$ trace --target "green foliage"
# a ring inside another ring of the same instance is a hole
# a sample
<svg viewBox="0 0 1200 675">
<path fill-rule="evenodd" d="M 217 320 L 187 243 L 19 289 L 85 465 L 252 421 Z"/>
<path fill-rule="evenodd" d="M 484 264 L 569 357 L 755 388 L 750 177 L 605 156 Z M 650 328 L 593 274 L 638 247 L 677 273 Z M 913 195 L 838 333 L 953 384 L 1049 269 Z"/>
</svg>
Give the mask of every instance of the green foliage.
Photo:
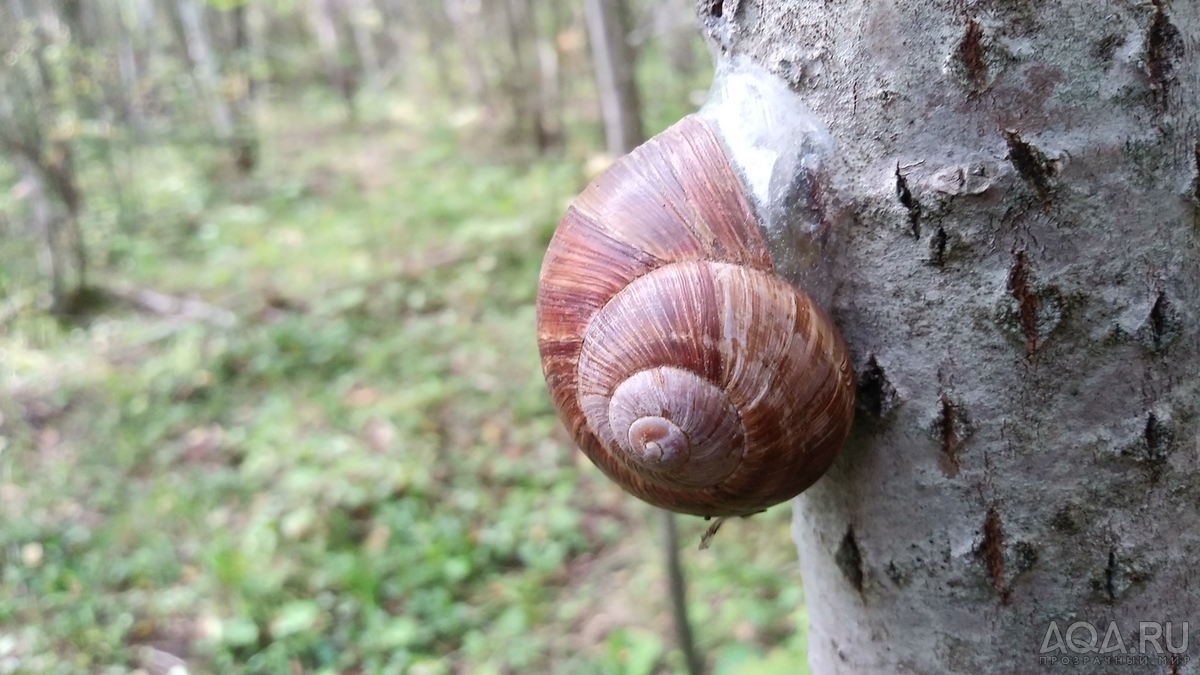
<svg viewBox="0 0 1200 675">
<path fill-rule="evenodd" d="M 264 165 L 256 178 L 233 180 L 213 170 L 208 151 L 185 145 L 146 145 L 128 151 L 134 179 L 121 186 L 145 216 L 132 228 L 116 219 L 115 195 L 93 188 L 91 240 L 108 251 L 108 274 L 140 286 L 226 308 L 239 318 L 231 328 L 180 315 L 146 313 L 118 301 L 84 327 L 60 324 L 35 311 L 19 312 L 0 332 L 0 673 L 130 673 L 164 652 L 186 658 L 195 673 L 569 672 L 642 674 L 677 671 L 655 515 L 604 479 L 567 442 L 544 390 L 532 330 L 539 258 L 567 201 L 585 182 L 575 162 L 559 158 L 498 163 L 465 149 L 459 131 L 408 101 L 377 102 L 382 121 L 360 131 L 329 124 L 332 101 L 318 98 L 303 107 L 276 107 L 264 121 Z M 726 525 L 708 552 L 694 551 L 705 523 L 683 522 L 692 610 L 701 648 L 718 673 L 794 672 L 803 658 L 799 586 L 785 508 Z M 22 249 L 0 236 L 0 300 L 31 283 L 8 265 Z M 103 174 L 85 174 L 83 180 L 102 186 Z"/>
</svg>

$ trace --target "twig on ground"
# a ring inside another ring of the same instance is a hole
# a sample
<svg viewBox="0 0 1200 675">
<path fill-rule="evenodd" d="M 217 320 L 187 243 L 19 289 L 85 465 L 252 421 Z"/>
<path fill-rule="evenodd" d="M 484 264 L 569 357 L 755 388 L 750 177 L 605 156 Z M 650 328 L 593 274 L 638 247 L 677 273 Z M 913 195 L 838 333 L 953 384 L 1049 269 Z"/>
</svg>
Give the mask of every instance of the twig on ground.
<svg viewBox="0 0 1200 675">
<path fill-rule="evenodd" d="M 233 327 L 237 322 L 237 317 L 232 311 L 197 300 L 175 296 L 150 289 L 137 287 L 129 283 L 117 281 L 101 285 L 101 290 L 110 296 L 128 303 L 140 310 L 156 314 L 175 317 L 191 321 L 200 321 L 224 328 Z"/>
</svg>

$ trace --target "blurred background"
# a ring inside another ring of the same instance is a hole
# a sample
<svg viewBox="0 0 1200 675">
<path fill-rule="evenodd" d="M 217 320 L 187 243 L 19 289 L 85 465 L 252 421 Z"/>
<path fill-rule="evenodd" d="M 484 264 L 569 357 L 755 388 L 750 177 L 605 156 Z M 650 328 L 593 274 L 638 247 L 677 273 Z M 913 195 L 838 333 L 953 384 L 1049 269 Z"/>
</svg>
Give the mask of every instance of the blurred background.
<svg viewBox="0 0 1200 675">
<path fill-rule="evenodd" d="M 0 673 L 668 673 L 686 670 L 674 640 L 658 516 L 605 479 L 568 441 L 544 390 L 534 337 L 534 301 L 540 258 L 566 202 L 617 154 L 697 107 L 711 78 L 711 63 L 686 0 L 0 0 Z M 707 551 L 696 550 L 706 522 L 680 518 L 680 541 L 697 644 L 710 672 L 803 673 L 805 618 L 786 505 L 726 524 Z"/>
</svg>

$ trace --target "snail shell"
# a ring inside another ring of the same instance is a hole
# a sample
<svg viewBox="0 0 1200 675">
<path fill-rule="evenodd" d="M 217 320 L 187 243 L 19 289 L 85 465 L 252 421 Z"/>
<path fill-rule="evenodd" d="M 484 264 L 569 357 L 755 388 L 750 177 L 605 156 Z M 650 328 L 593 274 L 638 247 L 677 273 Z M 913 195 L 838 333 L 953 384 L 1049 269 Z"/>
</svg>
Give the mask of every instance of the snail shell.
<svg viewBox="0 0 1200 675">
<path fill-rule="evenodd" d="M 574 200 L 555 232 L 543 262 L 537 302 L 538 339 L 544 372 L 556 409 L 580 448 L 607 476 L 644 501 L 677 512 L 705 516 L 747 515 L 794 497 L 818 479 L 831 464 L 848 434 L 854 408 L 854 377 L 844 342 L 826 314 L 810 297 L 776 273 L 753 209 L 709 119 L 691 114 L 611 166 Z"/>
</svg>

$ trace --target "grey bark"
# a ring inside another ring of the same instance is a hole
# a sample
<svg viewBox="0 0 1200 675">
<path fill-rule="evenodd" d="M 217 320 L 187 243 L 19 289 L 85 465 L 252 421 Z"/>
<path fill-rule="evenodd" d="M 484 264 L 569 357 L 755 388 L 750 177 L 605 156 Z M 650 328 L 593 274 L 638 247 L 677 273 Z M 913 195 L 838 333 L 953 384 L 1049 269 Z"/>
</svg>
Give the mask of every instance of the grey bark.
<svg viewBox="0 0 1200 675">
<path fill-rule="evenodd" d="M 251 107 L 257 102 L 267 100 L 269 95 L 270 85 L 269 78 L 262 77 L 264 67 L 268 60 L 267 30 L 271 17 L 266 8 L 257 3 L 251 3 L 245 7 L 246 15 L 245 19 L 248 45 L 248 59 L 251 65 L 249 88 L 249 96 Z"/>
<path fill-rule="evenodd" d="M 358 61 L 361 65 L 364 79 L 373 83 L 378 82 L 380 69 L 378 53 L 375 47 L 373 26 L 378 12 L 372 0 L 351 0 L 344 8 L 354 43 Z"/>
<path fill-rule="evenodd" d="M 468 93 L 474 100 L 487 102 L 490 97 L 490 86 L 478 48 L 483 38 L 478 29 L 480 8 L 479 4 L 470 4 L 461 0 L 444 0 L 444 15 L 451 25 L 461 54 Z M 431 52 L 436 62 L 440 81 L 448 82 L 450 66 L 446 63 L 447 59 L 439 41 L 434 39 Z M 436 26 L 431 25 L 427 29 L 432 33 L 436 31 Z"/>
<path fill-rule="evenodd" d="M 535 130 L 538 134 L 537 144 L 540 149 L 560 145 L 563 139 L 563 122 L 562 117 L 563 107 L 562 78 L 559 52 L 554 43 L 554 38 L 561 26 L 560 16 L 554 15 L 554 24 L 555 29 L 549 37 L 539 36 L 536 47 L 538 66 L 538 91 L 539 127 Z"/>
<path fill-rule="evenodd" d="M 211 123 L 216 134 L 223 140 L 232 138 L 234 134 L 233 116 L 225 99 L 222 94 L 219 79 L 219 70 L 212 49 L 212 44 L 202 9 L 196 0 L 176 0 L 176 9 L 187 53 L 200 94 L 207 106 Z"/>
<path fill-rule="evenodd" d="M 49 103 L 63 98 L 65 87 L 58 82 L 46 56 L 51 38 L 42 16 L 19 0 L 14 0 L 8 4 L 13 23 L 5 27 L 4 37 L 24 21 L 33 21 L 33 43 L 30 52 L 34 65 L 31 70 L 23 68 L 20 63 L 10 62 L 0 78 L 0 148 L 20 163 L 20 169 L 34 187 L 33 226 L 44 236 L 47 273 L 51 280 L 52 312 L 66 313 L 73 298 L 79 296 L 87 284 L 89 258 L 79 221 L 83 205 L 83 194 L 80 188 L 71 138 L 54 136 L 46 127 L 48 121 L 42 112 Z M 56 198 L 65 213 L 61 220 L 50 210 L 47 193 Z M 71 288 L 67 289 L 68 267 L 73 264 L 74 280 Z"/>
<path fill-rule="evenodd" d="M 309 15 L 310 22 L 317 41 L 331 86 L 338 92 L 346 106 L 351 123 L 357 123 L 358 113 L 356 98 L 359 84 L 357 72 L 347 63 L 342 52 L 342 41 L 339 34 L 338 23 L 333 0 L 312 0 Z"/>
<path fill-rule="evenodd" d="M 653 30 L 661 41 L 668 61 L 674 71 L 684 76 L 692 76 L 698 71 L 698 62 L 694 45 L 694 36 L 693 25 L 687 11 L 689 0 L 656 0 L 653 7 Z"/>
<path fill-rule="evenodd" d="M 138 136 L 145 134 L 146 122 L 141 102 L 137 93 L 142 77 L 134 44 L 134 33 L 137 27 L 137 18 L 131 7 L 124 5 L 117 8 L 116 17 L 117 63 L 121 86 L 124 92 L 122 99 L 124 118 Z"/>
<path fill-rule="evenodd" d="M 240 84 L 232 97 L 231 107 L 235 120 L 235 137 L 231 140 L 235 166 L 243 173 L 250 173 L 257 166 L 259 157 L 259 143 L 254 117 L 254 103 L 258 86 L 257 65 L 254 60 L 254 52 L 251 42 L 250 14 L 246 5 L 237 5 L 230 11 L 233 28 L 232 64 L 230 69 L 239 76 Z"/>
<path fill-rule="evenodd" d="M 610 154 L 620 156 L 640 144 L 644 139 L 635 74 L 635 55 L 628 39 L 627 14 L 624 0 L 584 0 L 585 15 L 599 90 L 599 95 L 607 145 Z"/>
<path fill-rule="evenodd" d="M 562 145 L 564 134 L 563 111 L 564 105 L 562 58 L 558 44 L 558 37 L 568 25 L 571 19 L 569 10 L 558 3 L 550 3 L 546 8 L 548 30 L 537 31 L 535 36 L 538 71 L 537 81 L 539 117 L 540 123 L 537 140 L 538 148 L 544 148 Z"/>
<path fill-rule="evenodd" d="M 1047 670 L 1049 656 L 1105 656 L 1059 649 L 1046 639 L 1053 621 L 1063 634 L 1077 620 L 1097 627 L 1099 648 L 1112 621 L 1126 650 L 1151 652 L 1126 672 L 1200 673 L 1196 633 L 1200 620 L 1200 339 L 1200 3 L 1160 0 L 1062 0 L 1044 3 L 847 0 L 698 0 L 699 19 L 718 53 L 748 55 L 787 79 L 830 127 L 840 150 L 837 189 L 852 217 L 833 256 L 839 289 L 831 309 L 856 360 L 861 405 L 851 439 L 830 473 L 794 502 L 794 524 L 811 624 L 809 660 L 814 673 L 1021 673 Z M 1178 656 L 1138 642 L 1139 622 L 1173 622 L 1176 648 L 1187 620 L 1192 631 L 1188 654 Z"/>
<path fill-rule="evenodd" d="M 45 246 L 39 250 L 40 264 L 45 269 L 45 275 L 50 281 L 50 287 L 52 307 L 60 309 L 66 305 L 65 265 L 60 252 L 60 242 L 61 234 L 59 225 L 54 218 L 37 166 L 21 157 L 18 163 L 22 178 L 31 188 L 29 195 L 30 212 L 29 230 L 41 234 Z"/>
<path fill-rule="evenodd" d="M 495 9 L 497 18 L 501 24 L 509 53 L 506 66 L 501 68 L 499 79 L 509 108 L 515 138 L 521 140 L 532 138 L 536 141 L 540 140 L 542 127 L 541 112 L 538 102 L 539 94 L 536 89 L 536 71 L 528 50 L 536 36 L 533 30 L 533 16 L 528 3 L 524 0 L 501 0 Z"/>
</svg>

